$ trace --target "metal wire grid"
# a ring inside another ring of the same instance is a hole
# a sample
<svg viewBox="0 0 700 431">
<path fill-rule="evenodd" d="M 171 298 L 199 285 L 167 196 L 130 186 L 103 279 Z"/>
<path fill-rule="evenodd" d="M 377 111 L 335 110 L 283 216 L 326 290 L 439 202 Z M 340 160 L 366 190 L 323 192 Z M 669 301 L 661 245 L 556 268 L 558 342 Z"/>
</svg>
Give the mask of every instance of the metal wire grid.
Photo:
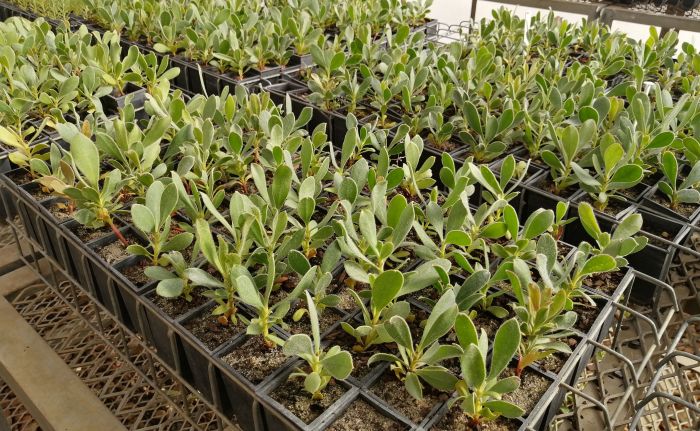
<svg viewBox="0 0 700 431">
<path fill-rule="evenodd" d="M 634 2 L 630 5 L 626 5 L 617 3 L 612 3 L 618 6 L 624 6 L 631 10 L 640 12 L 664 15 L 672 15 L 688 17 L 700 20 L 700 7 L 689 10 L 684 10 L 677 6 L 668 5 L 665 1 L 663 4 L 657 5 L 656 2 Z"/>
<path fill-rule="evenodd" d="M 678 301 L 679 308 L 673 319 L 661 334 L 656 334 L 650 322 L 639 316 L 653 317 L 653 324 L 661 325 L 658 312 L 673 305 L 666 301 L 660 301 L 654 308 L 634 307 L 642 314 L 628 313 L 617 315 L 621 319 L 620 332 L 615 340 L 612 334 L 602 343 L 630 360 L 629 364 L 617 356 L 598 349 L 575 387 L 580 393 L 569 392 L 561 412 L 550 425 L 550 431 L 589 430 L 607 429 L 605 414 L 612 418 L 612 430 L 629 430 L 634 417 L 638 416 L 637 430 L 700 430 L 700 412 L 691 406 L 700 406 L 700 363 L 697 358 L 682 357 L 671 360 L 663 367 L 656 367 L 659 363 L 681 351 L 697 356 L 700 352 L 700 321 L 684 324 L 700 314 L 700 298 L 698 291 L 700 276 L 700 259 L 681 252 L 676 260 L 669 274 L 668 281 L 673 287 Z M 695 233 L 689 240 L 690 249 L 700 250 L 700 234 Z M 639 404 L 649 394 L 648 405 Z"/>
<path fill-rule="evenodd" d="M 194 396 L 187 395 L 191 404 L 190 418 L 184 416 L 182 410 L 171 402 L 183 395 L 181 387 L 164 368 L 154 363 L 154 370 L 159 387 L 152 387 L 135 368 L 144 368 L 150 359 L 141 342 L 130 336 L 126 341 L 133 362 L 127 361 L 101 337 L 50 288 L 42 284 L 22 290 L 11 302 L 24 318 L 127 428 L 142 430 L 217 430 L 216 415 Z M 121 337 L 120 330 L 112 326 L 107 328 L 106 336 L 115 340 Z M 59 284 L 63 294 L 69 294 L 68 281 Z M 91 308 L 88 299 L 80 296 L 79 301 L 84 304 L 83 310 Z"/>
<path fill-rule="evenodd" d="M 24 405 L 5 382 L 0 379 L 0 430 L 4 430 L 3 425 L 10 428 L 8 430 L 35 431 L 40 431 L 41 429 L 39 425 L 34 419 Z"/>
<path fill-rule="evenodd" d="M 463 21 L 458 24 L 449 25 L 441 22 L 438 25 L 436 33 L 431 39 L 443 44 L 448 44 L 454 42 L 462 42 L 466 41 L 471 32 L 476 29 L 478 24 L 476 22 L 468 21 Z"/>
<path fill-rule="evenodd" d="M 137 430 L 238 430 L 236 426 L 201 398 L 199 394 L 158 360 L 142 340 L 124 327 L 84 292 L 69 281 L 64 281 L 59 268 L 49 259 L 43 259 L 50 263 L 50 271 L 42 273 L 35 261 L 26 257 L 42 255 L 13 225 L 12 231 L 24 263 L 32 268 L 45 284 L 23 290 L 10 300 L 19 313 L 28 322 L 128 429 Z"/>
</svg>

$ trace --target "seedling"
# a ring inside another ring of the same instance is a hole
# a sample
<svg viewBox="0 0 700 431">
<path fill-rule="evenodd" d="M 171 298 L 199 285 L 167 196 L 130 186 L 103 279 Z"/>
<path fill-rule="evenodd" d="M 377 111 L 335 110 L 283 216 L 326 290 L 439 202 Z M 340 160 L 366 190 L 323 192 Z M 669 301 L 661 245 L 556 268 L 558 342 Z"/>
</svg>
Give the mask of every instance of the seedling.
<svg viewBox="0 0 700 431">
<path fill-rule="evenodd" d="M 669 199 L 671 209 L 677 210 L 680 204 L 692 204 L 696 205 L 700 204 L 700 192 L 696 188 L 700 183 L 700 161 L 696 162 L 692 167 L 688 175 L 679 183 L 679 176 L 678 162 L 675 155 L 672 151 L 665 151 L 661 157 L 661 170 L 666 178 L 658 183 L 658 189 Z"/>
<path fill-rule="evenodd" d="M 123 245 L 128 246 L 127 240 L 115 225 L 113 216 L 121 207 L 121 200 L 119 196 L 125 183 L 119 170 L 113 170 L 101 176 L 100 167 L 100 155 L 93 141 L 71 124 L 58 124 L 57 129 L 64 140 L 70 143 L 70 152 L 72 160 L 73 169 L 76 174 L 77 185 L 64 189 L 65 194 L 75 202 L 77 209 L 73 217 L 85 226 L 94 227 L 109 226 Z"/>
<path fill-rule="evenodd" d="M 484 422 L 494 420 L 501 416 L 509 418 L 517 418 L 525 412 L 522 408 L 510 402 L 502 400 L 503 395 L 515 391 L 520 386 L 520 380 L 518 376 L 499 378 L 514 356 L 520 343 L 521 336 L 516 319 L 511 319 L 502 324 L 497 331 L 493 342 L 491 361 L 487 370 L 487 360 L 489 348 L 489 341 L 483 327 L 479 336 L 471 319 L 465 314 L 459 314 L 456 319 L 455 328 L 460 346 L 464 352 L 460 357 L 461 380 L 457 382 L 455 386 L 458 396 L 449 402 L 450 407 L 457 403 L 470 419 L 472 426 L 477 426 Z"/>
<path fill-rule="evenodd" d="M 314 300 L 308 291 L 306 296 L 311 324 L 312 338 L 305 334 L 294 334 L 284 343 L 283 352 L 289 356 L 297 356 L 306 362 L 307 369 L 298 368 L 289 378 L 304 378 L 304 389 L 311 394 L 312 399 L 319 400 L 323 398 L 323 391 L 332 379 L 345 380 L 353 370 L 353 362 L 350 353 L 343 350 L 338 346 L 334 346 L 326 351 L 321 347 L 320 329 Z"/>
<path fill-rule="evenodd" d="M 448 290 L 433 307 L 425 325 L 419 342 L 415 344 L 408 324 L 402 316 L 394 316 L 383 326 L 390 338 L 397 344 L 398 355 L 385 353 L 376 353 L 368 360 L 368 365 L 381 361 L 389 362 L 396 377 L 404 382 L 407 392 L 416 399 L 423 399 L 423 380 L 438 390 L 450 392 L 454 389 L 457 379 L 445 367 L 439 364 L 444 360 L 460 356 L 463 350 L 457 346 L 440 344 L 439 339 L 452 329 L 458 312 L 454 292 Z"/>
<path fill-rule="evenodd" d="M 172 220 L 171 215 L 178 207 L 178 193 L 175 184 L 171 183 L 166 186 L 160 181 L 156 181 L 148 188 L 145 198 L 145 205 L 136 202 L 131 208 L 131 214 L 135 226 L 148 238 L 150 249 L 138 244 L 132 244 L 127 249 L 130 253 L 149 258 L 153 266 L 159 265 L 161 253 L 165 253 L 173 251 L 182 251 L 192 243 L 194 236 L 191 232 L 181 232 L 170 238 Z"/>
</svg>

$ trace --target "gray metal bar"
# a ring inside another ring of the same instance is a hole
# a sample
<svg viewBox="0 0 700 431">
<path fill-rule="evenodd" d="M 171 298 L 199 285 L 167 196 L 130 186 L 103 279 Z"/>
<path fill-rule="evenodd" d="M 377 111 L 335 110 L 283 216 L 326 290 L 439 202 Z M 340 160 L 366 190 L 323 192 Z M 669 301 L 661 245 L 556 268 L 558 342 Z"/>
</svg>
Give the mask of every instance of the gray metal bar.
<svg viewBox="0 0 700 431">
<path fill-rule="evenodd" d="M 596 3 L 589 3 L 580 1 L 564 0 L 492 0 L 498 3 L 542 9 L 547 10 L 551 9 L 555 11 L 565 12 L 585 15 L 591 19 L 597 19 L 601 11 L 605 8 L 606 4 Z M 471 18 L 475 20 L 478 0 L 472 0 Z"/>
<path fill-rule="evenodd" d="M 678 30 L 692 31 L 696 32 L 700 31 L 700 20 L 696 18 L 680 15 L 673 15 L 662 13 L 627 8 L 623 6 L 616 6 L 610 5 L 605 8 L 605 14 L 609 15 L 612 20 L 631 22 L 642 24 L 658 26 L 664 28 L 672 28 Z"/>
</svg>

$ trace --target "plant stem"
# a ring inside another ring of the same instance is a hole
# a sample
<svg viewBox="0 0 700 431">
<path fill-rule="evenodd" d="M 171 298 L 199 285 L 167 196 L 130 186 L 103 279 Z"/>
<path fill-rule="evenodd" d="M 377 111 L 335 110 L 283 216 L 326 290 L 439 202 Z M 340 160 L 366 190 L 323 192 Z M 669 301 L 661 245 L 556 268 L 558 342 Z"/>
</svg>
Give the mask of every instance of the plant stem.
<svg viewBox="0 0 700 431">
<path fill-rule="evenodd" d="M 122 245 L 126 247 L 129 245 L 127 240 L 126 239 L 113 222 L 110 219 L 109 223 L 108 223 L 113 232 L 117 237 L 122 244 Z"/>
</svg>

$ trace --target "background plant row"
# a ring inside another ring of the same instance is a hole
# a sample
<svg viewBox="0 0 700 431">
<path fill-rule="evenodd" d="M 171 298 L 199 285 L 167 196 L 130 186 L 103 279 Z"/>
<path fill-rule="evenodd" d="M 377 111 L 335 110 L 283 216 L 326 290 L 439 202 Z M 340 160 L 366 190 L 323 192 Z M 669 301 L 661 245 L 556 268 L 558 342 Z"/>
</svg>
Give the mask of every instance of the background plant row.
<svg viewBox="0 0 700 431">
<path fill-rule="evenodd" d="M 293 54 L 301 56 L 308 54 L 310 45 L 353 40 L 355 32 L 374 37 L 387 27 L 397 28 L 402 25 L 419 26 L 424 24 L 431 1 L 415 0 L 405 2 L 393 0 L 363 2 L 355 1 L 328 4 L 315 0 L 276 1 L 260 2 L 252 1 L 218 2 L 200 1 L 186 3 L 169 0 L 138 2 L 127 0 L 116 2 L 76 2 L 70 13 L 99 28 L 116 32 L 134 42 L 139 42 L 154 49 L 158 52 L 181 56 L 202 64 L 215 66 L 222 72 L 232 72 L 241 77 L 252 67 L 262 70 L 270 66 L 286 66 Z M 52 17 L 68 20 L 68 13 Z"/>
<path fill-rule="evenodd" d="M 481 162 L 492 160 L 509 151 L 523 151 L 525 157 L 550 170 L 550 191 L 565 197 L 582 187 L 601 211 L 613 200 L 620 200 L 646 176 L 656 176 L 667 184 L 660 186 L 667 203 L 676 208 L 681 201 L 697 207 L 700 197 L 697 192 L 700 146 L 696 137 L 700 122 L 698 108 L 700 57 L 693 46 L 685 43 L 677 57 L 677 33 L 671 32 L 660 38 L 653 28 L 647 41 L 637 42 L 594 21 L 573 25 L 550 16 L 543 19 L 537 15 L 529 24 L 503 10 L 494 12 L 493 20 L 483 20 L 464 42 L 436 43 L 425 39 L 423 33 L 402 37 L 387 37 L 387 46 L 350 45 L 350 56 L 342 57 L 334 46 L 314 51 L 315 68 L 291 75 L 307 90 L 291 91 L 326 112 L 353 113 L 383 127 L 425 137 L 427 146 Z"/>
</svg>

